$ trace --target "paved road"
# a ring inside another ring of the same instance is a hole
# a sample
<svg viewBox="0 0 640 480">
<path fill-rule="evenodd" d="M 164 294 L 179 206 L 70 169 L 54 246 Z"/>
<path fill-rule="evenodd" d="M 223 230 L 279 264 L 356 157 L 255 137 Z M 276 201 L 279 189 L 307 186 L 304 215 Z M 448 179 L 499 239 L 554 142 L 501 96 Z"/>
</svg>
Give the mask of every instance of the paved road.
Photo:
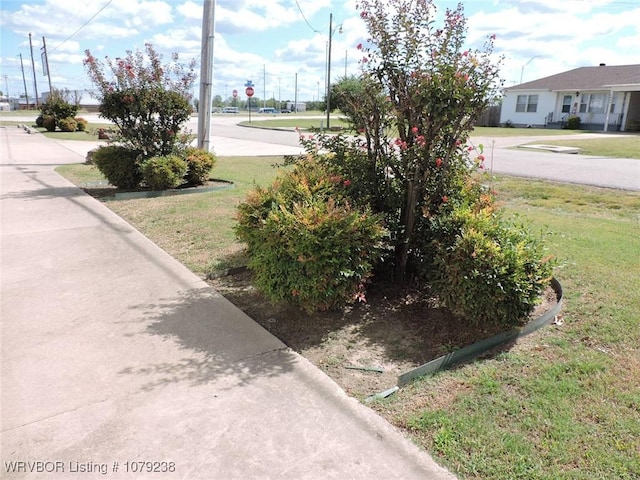
<svg viewBox="0 0 640 480">
<path fill-rule="evenodd" d="M 531 142 L 544 143 L 545 139 L 572 139 L 574 135 L 542 137 L 538 136 L 524 137 L 475 137 L 471 139 L 474 145 L 484 144 L 487 168 L 497 173 L 588 185 L 640 191 L 640 159 L 628 159 L 533 151 L 513 148 Z M 292 149 L 298 146 L 298 134 L 294 132 L 279 131 L 242 127 L 236 125 L 241 119 L 235 117 L 213 116 L 212 121 L 212 142 L 216 151 L 221 144 L 232 146 L 234 141 L 239 145 L 246 141 L 277 145 Z M 615 134 L 582 134 L 581 138 L 601 138 L 605 136 L 615 136 Z M 300 124 L 304 125 L 305 117 L 300 117 Z"/>
<path fill-rule="evenodd" d="M 487 168 L 497 173 L 588 185 L 640 191 L 640 160 L 544 152 L 539 152 L 514 148 L 529 142 L 544 143 L 545 139 L 576 138 L 572 135 L 543 137 L 539 136 L 523 137 L 474 137 L 470 140 L 476 145 L 484 144 Z M 261 155 L 279 155 L 294 154 L 302 152 L 298 139 L 298 134 L 294 131 L 288 131 L 241 127 L 238 123 L 249 118 L 245 115 L 220 114 L 212 116 L 211 141 L 214 150 L 217 154 L 226 156 Z M 93 147 L 90 143 L 72 142 L 66 145 L 80 153 Z M 581 138 L 600 138 L 617 134 L 581 134 Z M 197 132 L 197 117 L 192 117 L 188 126 L 193 132 Z M 288 116 L 285 118 L 298 118 L 302 126 L 310 117 L 301 116 Z M 94 121 L 100 121 L 95 113 L 84 116 Z M 270 118 L 270 116 L 257 115 L 252 118 L 257 122 L 259 118 Z M 32 117 L 25 117 L 24 121 L 32 121 Z"/>
</svg>

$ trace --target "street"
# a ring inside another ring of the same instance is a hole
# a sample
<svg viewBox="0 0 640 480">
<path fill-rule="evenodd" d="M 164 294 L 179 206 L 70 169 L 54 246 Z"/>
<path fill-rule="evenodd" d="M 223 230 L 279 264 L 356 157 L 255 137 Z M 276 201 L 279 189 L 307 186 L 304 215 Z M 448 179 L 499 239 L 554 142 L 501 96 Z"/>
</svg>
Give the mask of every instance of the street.
<svg viewBox="0 0 640 480">
<path fill-rule="evenodd" d="M 471 143 L 476 146 L 482 144 L 484 148 L 485 164 L 487 170 L 494 173 L 528 177 L 563 182 L 640 191 L 640 159 L 629 159 L 534 151 L 516 148 L 520 145 L 532 142 L 543 143 L 547 140 L 566 138 L 575 138 L 575 134 L 564 136 L 497 137 L 471 137 Z M 277 130 L 239 126 L 240 122 L 249 120 L 247 114 L 218 114 L 211 117 L 211 143 L 213 151 L 218 155 L 224 156 L 277 155 L 290 155 L 303 152 L 299 142 L 299 134 L 294 131 Z M 70 142 L 62 141 L 69 148 L 80 153 L 94 148 L 94 143 L 77 141 Z M 191 132 L 197 133 L 198 118 L 193 115 L 186 126 Z M 305 122 L 315 117 L 286 115 L 286 119 L 299 119 L 301 128 L 305 126 Z M 96 113 L 81 115 L 91 122 L 106 122 Z M 585 133 L 580 138 L 600 138 L 617 134 Z M 10 120 L 32 122 L 34 117 L 25 115 L 24 117 L 4 117 Z M 275 116 L 254 115 L 251 120 L 257 124 L 261 120 L 269 119 Z"/>
</svg>

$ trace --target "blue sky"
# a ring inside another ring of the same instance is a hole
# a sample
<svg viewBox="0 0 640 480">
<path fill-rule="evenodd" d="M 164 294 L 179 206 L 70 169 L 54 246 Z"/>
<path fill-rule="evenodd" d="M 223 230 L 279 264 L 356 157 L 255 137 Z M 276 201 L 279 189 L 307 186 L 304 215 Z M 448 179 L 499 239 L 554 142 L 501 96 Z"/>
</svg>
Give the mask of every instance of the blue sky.
<svg viewBox="0 0 640 480">
<path fill-rule="evenodd" d="M 32 33 L 36 79 L 39 92 L 48 91 L 48 79 L 43 76 L 39 52 L 44 35 L 47 44 L 52 86 L 74 90 L 91 89 L 82 65 L 85 48 L 97 56 L 122 57 L 126 50 L 142 49 L 147 41 L 167 57 L 176 51 L 185 62 L 200 56 L 203 0 L 0 0 L 1 47 L 0 56 L 0 90 L 14 96 L 24 91 L 19 55 L 22 54 L 28 93 L 33 98 L 34 85 L 28 34 Z M 359 73 L 357 45 L 368 37 L 356 6 L 357 0 L 217 0 L 215 12 L 214 93 L 227 98 L 235 88 L 242 94 L 245 80 L 252 79 L 258 97 L 293 99 L 296 74 L 299 100 L 315 100 L 323 95 L 326 81 L 326 57 L 330 12 L 334 19 L 331 77 L 333 81 L 343 75 Z M 640 64 L 640 0 L 618 1 L 598 0 L 467 0 L 464 4 L 469 29 L 467 40 L 470 45 L 479 45 L 487 35 L 496 34 L 496 53 L 505 57 L 501 74 L 507 86 L 583 66 Z M 455 7 L 457 2 L 436 0 L 439 11 Z"/>
</svg>

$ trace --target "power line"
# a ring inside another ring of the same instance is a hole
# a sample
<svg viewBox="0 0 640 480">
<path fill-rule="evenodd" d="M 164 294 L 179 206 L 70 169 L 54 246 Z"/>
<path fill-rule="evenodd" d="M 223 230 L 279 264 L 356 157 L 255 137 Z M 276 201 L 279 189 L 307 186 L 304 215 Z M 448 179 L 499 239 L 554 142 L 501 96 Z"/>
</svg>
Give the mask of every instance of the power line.
<svg viewBox="0 0 640 480">
<path fill-rule="evenodd" d="M 309 22 L 303 12 L 298 1 L 299 0 L 295 0 L 299 11 L 302 17 L 311 30 L 315 33 L 322 33 L 322 32 L 314 28 Z"/>
<path fill-rule="evenodd" d="M 59 48 L 72 38 L 91 22 L 95 18 L 108 6 L 114 1 L 112 0 L 108 0 L 106 4 L 99 9 L 93 16 L 86 21 L 74 32 L 59 44 L 55 47 L 50 50 L 52 52 Z"/>
</svg>

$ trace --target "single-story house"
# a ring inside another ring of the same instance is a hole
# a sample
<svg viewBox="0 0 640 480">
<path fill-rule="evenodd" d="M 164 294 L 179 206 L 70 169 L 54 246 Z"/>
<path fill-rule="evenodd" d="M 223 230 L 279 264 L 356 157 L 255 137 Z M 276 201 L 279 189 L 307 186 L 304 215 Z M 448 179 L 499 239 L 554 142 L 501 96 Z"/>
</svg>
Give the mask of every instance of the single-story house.
<svg viewBox="0 0 640 480">
<path fill-rule="evenodd" d="M 583 67 L 510 87 L 505 89 L 500 118 L 500 124 L 510 123 L 516 126 L 527 126 L 557 128 L 563 128 L 570 116 L 580 117 L 580 129 L 611 131 L 640 131 L 640 64 L 634 65 L 609 66 L 601 64 L 594 67 Z"/>
</svg>

